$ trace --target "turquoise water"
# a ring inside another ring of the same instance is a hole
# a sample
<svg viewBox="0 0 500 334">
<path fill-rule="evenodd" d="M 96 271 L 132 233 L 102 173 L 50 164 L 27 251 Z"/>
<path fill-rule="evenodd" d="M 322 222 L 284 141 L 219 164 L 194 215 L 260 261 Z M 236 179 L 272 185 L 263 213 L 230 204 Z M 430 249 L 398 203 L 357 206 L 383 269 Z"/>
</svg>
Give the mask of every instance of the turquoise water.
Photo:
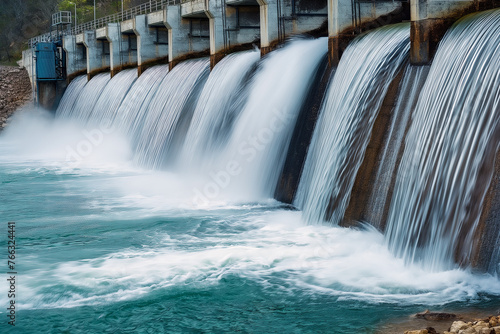
<svg viewBox="0 0 500 334">
<path fill-rule="evenodd" d="M 192 199 L 193 180 L 179 174 L 142 170 L 132 164 L 128 142 L 118 135 L 109 135 L 76 167 L 65 164 L 68 147 L 84 139 L 83 129 L 74 124 L 53 120 L 47 114 L 32 111 L 21 114 L 0 137 L 0 199 L 4 230 L 0 232 L 2 263 L 2 277 L 6 277 L 7 221 L 16 221 L 17 265 L 16 327 L 7 325 L 5 306 L 8 302 L 6 279 L 0 294 L 0 331 L 14 330 L 20 333 L 172 333 L 183 332 L 318 333 L 373 333 L 383 324 L 428 308 L 437 309 L 500 308 L 500 284 L 497 278 L 456 270 L 429 272 L 417 267 L 405 266 L 404 261 L 391 256 L 380 233 L 372 229 L 359 230 L 307 225 L 302 221 L 301 213 L 271 199 L 263 199 L 251 202 L 216 201 L 204 206 L 195 206 Z"/>
</svg>

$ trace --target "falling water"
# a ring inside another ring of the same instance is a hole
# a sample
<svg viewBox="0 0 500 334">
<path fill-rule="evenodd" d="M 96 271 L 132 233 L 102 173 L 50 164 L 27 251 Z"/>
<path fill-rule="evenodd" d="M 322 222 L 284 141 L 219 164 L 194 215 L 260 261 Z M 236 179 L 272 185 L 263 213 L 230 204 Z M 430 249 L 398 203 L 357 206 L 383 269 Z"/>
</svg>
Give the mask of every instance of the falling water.
<svg viewBox="0 0 500 334">
<path fill-rule="evenodd" d="M 403 257 L 409 262 L 423 262 L 426 267 L 436 270 L 453 266 L 454 257 L 463 263 L 469 263 L 475 229 L 478 224 L 480 210 L 491 176 L 491 167 L 498 144 L 500 113 L 500 73 L 497 68 L 500 61 L 500 11 L 495 10 L 462 19 L 447 32 L 437 52 L 425 85 L 420 95 L 406 141 L 401 164 L 398 171 L 394 193 L 391 204 L 386 234 L 389 245 L 396 255 Z"/>
<path fill-rule="evenodd" d="M 372 127 L 391 81 L 407 59 L 409 50 L 409 24 L 398 24 L 377 29 L 354 40 L 345 51 L 327 93 L 309 150 L 294 205 L 304 210 L 303 215 L 308 222 L 313 223 L 325 220 L 337 225 L 342 219 L 349 200 L 356 173 L 362 161 L 370 136 Z"/>
<path fill-rule="evenodd" d="M 162 65 L 149 68 L 137 79 L 137 70 L 133 69 L 121 71 L 117 74 L 103 87 L 102 85 L 108 74 L 102 74 L 102 80 L 98 81 L 99 87 L 87 90 L 83 89 L 87 82 L 86 76 L 81 76 L 74 79 L 68 87 L 63 97 L 56 113 L 57 117 L 62 118 L 66 117 L 79 120 L 84 123 L 89 123 L 100 125 L 110 126 L 128 135 L 129 140 L 134 140 L 142 125 L 142 121 L 150 102 L 168 71 L 168 65 Z M 95 102 L 95 106 L 91 109 L 91 105 L 87 105 L 89 109 L 77 108 L 78 101 L 87 101 L 91 104 Z M 91 96 L 86 96 L 89 90 L 98 97 L 97 101 Z M 92 80 L 90 86 L 95 84 Z M 102 88 L 102 92 L 97 89 Z M 78 114 L 79 112 L 85 115 Z"/>
<path fill-rule="evenodd" d="M 327 41 L 324 37 L 316 40 L 299 39 L 291 42 L 285 47 L 270 54 L 264 60 L 250 85 L 248 99 L 235 124 L 226 148 L 223 153 L 215 172 L 226 170 L 227 166 L 232 162 L 239 167 L 238 177 L 231 181 L 231 188 L 239 191 L 244 190 L 247 195 L 254 198 L 272 197 L 274 193 L 286 156 L 293 131 L 298 114 L 315 77 L 316 70 L 327 51 Z"/>
<path fill-rule="evenodd" d="M 129 69 L 120 72 L 113 77 L 105 87 L 94 107 L 92 113 L 89 118 L 93 123 L 111 125 L 115 118 L 122 101 L 132 85 L 137 78 L 137 69 Z"/>
<path fill-rule="evenodd" d="M 236 53 L 227 56 L 216 65 L 209 77 L 200 96 L 187 134 L 182 156 L 183 167 L 201 167 L 200 163 L 204 165 L 211 164 L 206 160 L 213 160 L 215 152 L 219 150 L 227 140 L 234 122 L 242 108 L 246 98 L 245 79 L 260 57 L 260 52 L 257 50 L 248 52 Z"/>
<path fill-rule="evenodd" d="M 100 73 L 91 79 L 82 89 L 72 108 L 59 108 L 58 111 L 57 116 L 63 118 L 67 117 L 68 118 L 77 119 L 83 122 L 87 122 L 104 88 L 110 80 L 110 73 Z"/>
<path fill-rule="evenodd" d="M 417 103 L 419 94 L 424 83 L 430 66 L 415 66 L 407 65 L 406 69 L 401 82 L 395 107 L 392 111 L 393 116 L 386 137 L 381 159 L 374 181 L 366 212 L 366 221 L 381 230 L 385 229 L 384 228 L 387 212 L 387 201 L 390 201 L 390 195 L 397 166 L 397 162 L 403 142 L 405 133 L 410 121 L 412 111 Z"/>
<path fill-rule="evenodd" d="M 148 69 L 135 81 L 119 107 L 113 126 L 128 134 L 131 139 L 135 138 L 142 124 L 143 118 L 151 100 L 154 96 L 160 84 L 168 73 L 169 69 L 168 65 L 159 65 Z"/>
<path fill-rule="evenodd" d="M 201 88 L 207 79 L 209 72 L 209 62 L 207 59 L 187 61 L 179 64 L 167 75 L 160 85 L 148 107 L 146 115 L 143 122 L 143 127 L 137 139 L 136 150 L 137 156 L 136 160 L 141 165 L 152 168 L 159 168 L 164 166 L 166 162 L 174 160 L 171 150 L 179 148 L 175 145 L 176 137 L 176 128 L 188 125 Z"/>
<path fill-rule="evenodd" d="M 87 75 L 82 75 L 77 77 L 70 83 L 65 92 L 59 104 L 56 114 L 60 115 L 69 113 L 75 106 L 76 101 L 78 97 L 81 93 L 84 87 L 87 83 Z"/>
</svg>

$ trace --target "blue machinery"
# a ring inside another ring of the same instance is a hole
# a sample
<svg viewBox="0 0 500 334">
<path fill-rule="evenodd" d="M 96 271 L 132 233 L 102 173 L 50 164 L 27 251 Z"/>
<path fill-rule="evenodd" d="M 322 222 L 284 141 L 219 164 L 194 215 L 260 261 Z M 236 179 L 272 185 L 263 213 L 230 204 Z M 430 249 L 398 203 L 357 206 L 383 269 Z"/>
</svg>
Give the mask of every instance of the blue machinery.
<svg viewBox="0 0 500 334">
<path fill-rule="evenodd" d="M 36 68 L 36 73 L 37 81 L 65 80 L 65 59 L 60 41 L 58 42 L 43 42 L 39 43 L 35 46 Z"/>
<path fill-rule="evenodd" d="M 35 74 L 36 82 L 36 89 L 32 90 L 35 92 L 34 101 L 37 106 L 41 104 L 45 107 L 49 106 L 54 101 L 46 101 L 45 95 L 48 90 L 58 96 L 62 95 L 61 90 L 64 91 L 66 79 L 66 59 L 65 52 L 62 46 L 62 37 L 71 24 L 71 12 L 60 12 L 52 15 L 52 30 L 50 34 L 50 38 L 44 41 L 38 41 L 31 45 L 33 51 L 32 53 L 34 67 L 31 72 Z"/>
</svg>

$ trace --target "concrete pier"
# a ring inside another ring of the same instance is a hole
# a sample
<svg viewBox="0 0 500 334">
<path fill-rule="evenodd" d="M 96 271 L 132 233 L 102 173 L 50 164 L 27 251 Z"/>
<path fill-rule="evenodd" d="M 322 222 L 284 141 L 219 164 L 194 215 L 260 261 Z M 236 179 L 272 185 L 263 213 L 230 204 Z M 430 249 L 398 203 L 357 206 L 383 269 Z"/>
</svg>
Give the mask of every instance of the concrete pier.
<svg viewBox="0 0 500 334">
<path fill-rule="evenodd" d="M 471 262 L 473 267 L 477 270 L 483 272 L 489 272 L 493 274 L 500 271 L 500 267 L 493 265 L 500 260 L 500 239 L 497 238 L 500 234 L 500 151 L 495 154 L 496 148 L 491 148 L 489 159 L 486 160 L 485 166 L 481 169 L 489 180 L 489 186 L 484 199 L 476 233 L 473 237 L 474 245 Z M 498 132 L 495 137 L 500 141 L 500 135 Z"/>
<path fill-rule="evenodd" d="M 206 14 L 209 20 L 210 42 L 210 63 L 212 68 L 223 58 L 224 54 L 223 55 L 227 41 L 227 37 L 225 34 L 224 26 L 225 14 L 225 7 L 222 7 L 220 2 L 216 1 L 208 1 L 208 7 L 206 11 Z"/>
<path fill-rule="evenodd" d="M 411 48 L 410 55 L 411 63 L 415 65 L 425 65 L 430 64 L 440 41 L 450 26 L 461 17 L 472 12 L 500 7 L 500 1 L 496 0 L 484 0 L 480 1 L 468 0 L 456 0 L 452 1 L 436 0 L 411 0 Z"/>
<path fill-rule="evenodd" d="M 276 0 L 258 0 L 260 8 L 260 14 L 261 54 L 265 55 L 273 49 L 272 45 L 273 41 L 275 43 L 279 42 L 278 26 L 278 22 L 274 22 L 277 24 L 271 24 L 271 22 L 276 21 L 272 19 L 278 17 L 277 10 L 278 9 Z"/>
<path fill-rule="evenodd" d="M 437 45 L 446 31 L 453 22 L 452 18 L 472 4 L 474 1 L 455 1 L 413 0 L 411 3 L 411 38 L 412 42 L 411 47 L 411 62 L 415 65 L 424 65 L 429 64 L 436 50 Z"/>
<path fill-rule="evenodd" d="M 288 150 L 285 162 L 274 194 L 274 198 L 285 203 L 292 204 L 298 188 L 302 171 L 307 157 L 307 153 L 313 134 L 316 122 L 319 116 L 323 99 L 332 75 L 333 68 L 328 65 L 328 61 L 326 57 L 321 62 L 317 69 L 315 77 L 299 114 Z"/>
<path fill-rule="evenodd" d="M 96 39 L 96 30 L 90 31 L 85 31 L 83 35 L 83 43 L 86 48 L 86 56 L 87 76 L 89 81 L 95 74 L 105 70 L 109 70 L 109 62 L 106 61 L 106 57 L 104 57 L 105 51 L 102 43 Z"/>
<path fill-rule="evenodd" d="M 95 35 L 97 46 L 101 48 L 101 58 L 100 60 L 101 68 L 105 70 L 110 70 L 111 68 L 111 45 L 108 39 L 107 38 L 107 27 L 102 27 L 104 28 L 97 29 Z"/>
<path fill-rule="evenodd" d="M 169 32 L 165 23 L 167 15 L 166 10 L 161 10 L 149 14 L 145 16 L 145 21 L 144 23 L 147 28 L 146 30 L 144 26 L 144 35 L 140 30 L 142 22 L 136 21 L 136 31 L 140 36 L 140 45 L 141 51 L 139 52 L 140 58 L 138 66 L 138 75 L 141 75 L 150 65 L 158 63 L 168 63 L 169 43 Z M 148 48 L 149 52 L 143 49 Z"/>
<path fill-rule="evenodd" d="M 401 22 L 404 18 L 404 9 L 401 2 L 385 1 L 387 2 L 362 2 L 347 0 L 328 0 L 328 25 L 329 47 L 329 61 L 331 66 L 336 66 L 340 60 L 343 52 L 354 37 L 361 32 L 376 28 L 385 25 L 397 22 Z"/>
<path fill-rule="evenodd" d="M 70 35 L 64 36 L 62 40 L 63 44 L 63 48 L 66 53 L 66 73 L 69 80 L 80 74 L 86 73 L 87 69 L 87 65 L 86 60 L 87 54 L 85 46 L 83 44 L 83 34 L 79 35 Z"/>
<path fill-rule="evenodd" d="M 121 38 L 120 41 L 120 58 L 122 67 L 132 67 L 137 65 L 138 55 L 138 39 L 136 33 L 134 32 L 135 24 L 135 19 L 129 19 L 120 23 Z"/>
</svg>

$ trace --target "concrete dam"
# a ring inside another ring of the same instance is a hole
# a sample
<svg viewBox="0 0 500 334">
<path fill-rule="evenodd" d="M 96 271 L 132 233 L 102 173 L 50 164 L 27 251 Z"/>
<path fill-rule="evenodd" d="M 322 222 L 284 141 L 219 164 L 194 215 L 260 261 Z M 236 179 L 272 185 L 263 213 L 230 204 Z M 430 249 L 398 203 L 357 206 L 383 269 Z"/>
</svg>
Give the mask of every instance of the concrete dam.
<svg viewBox="0 0 500 334">
<path fill-rule="evenodd" d="M 303 209 L 308 222 L 328 221 L 335 225 L 352 226 L 364 221 L 389 234 L 390 238 L 409 238 L 406 244 L 397 246 L 402 256 L 412 249 L 410 259 L 439 256 L 438 266 L 447 261 L 492 271 L 495 264 L 490 261 L 497 246 L 500 224 L 496 218 L 498 196 L 496 183 L 498 170 L 494 164 L 494 144 L 485 147 L 483 162 L 470 177 L 473 181 L 470 192 L 454 200 L 469 208 L 457 216 L 444 218 L 440 210 L 449 210 L 449 206 L 423 209 L 420 202 L 399 204 L 427 215 L 436 214 L 438 218 L 405 217 L 419 226 L 419 233 L 411 237 L 405 232 L 399 237 L 392 236 L 400 227 L 391 204 L 399 195 L 397 175 L 403 173 L 406 147 L 412 133 L 411 120 L 418 109 L 433 65 L 433 58 L 442 38 L 454 22 L 468 13 L 496 7 L 495 1 L 300 1 L 296 0 L 256 1 L 218 1 L 197 0 L 193 1 L 151 1 L 135 8 L 74 27 L 69 26 L 60 13 L 54 15 L 54 29 L 50 33 L 33 38 L 23 56 L 24 66 L 28 69 L 40 106 L 87 120 L 97 117 L 102 120 L 120 118 L 129 93 L 130 81 L 163 73 L 155 66 L 167 66 L 170 73 L 165 77 L 185 76 L 185 92 L 165 91 L 166 97 L 160 98 L 160 88 L 153 99 L 161 99 L 155 110 L 157 122 L 165 122 L 169 126 L 158 134 L 158 124 L 150 123 L 156 130 L 144 128 L 138 148 L 141 164 L 154 168 L 163 168 L 166 152 L 181 151 L 182 144 L 204 138 L 188 129 L 196 125 L 194 108 L 207 75 L 200 60 L 207 56 L 212 70 L 228 55 L 258 48 L 262 57 L 282 48 L 288 39 L 298 35 L 313 38 L 328 38 L 326 58 L 312 63 L 308 54 L 296 66 L 311 67 L 311 74 L 294 106 L 293 122 L 288 125 L 288 135 L 281 139 L 280 147 L 289 151 L 267 168 L 276 169 L 268 196 Z M 338 147 L 338 153 L 315 153 L 319 131 L 334 131 L 353 102 L 358 101 L 349 112 L 358 116 L 348 121 L 359 130 L 349 133 L 338 133 L 328 147 Z M 374 66 L 359 88 L 354 81 L 336 82 L 343 61 L 348 72 L 366 61 L 366 52 L 380 52 L 380 59 L 370 59 Z M 402 36 L 397 47 L 384 38 L 391 31 L 383 32 L 399 22 Z M 338 105 L 346 96 L 330 97 L 334 85 L 348 89 L 354 100 Z M 111 114 L 96 116 L 103 107 L 101 100 L 114 95 Z M 137 118 L 153 112 L 141 104 L 146 96 L 141 96 L 133 113 Z M 181 98 L 174 116 L 164 115 L 167 101 Z M 337 167 L 330 161 L 310 160 L 313 153 L 336 159 Z M 451 183 L 436 190 L 435 196 L 444 196 L 455 184 Z M 439 250 L 429 250 L 429 239 L 442 239 Z M 398 60 L 376 48 L 387 44 Z M 376 30 L 383 38 L 364 45 L 359 39 L 374 39 Z M 73 95 L 73 109 L 67 105 L 67 95 Z M 392 67 L 379 67 L 391 58 Z M 419 196 L 435 195 L 415 190 Z M 78 102 L 77 96 L 94 102 Z M 223 102 L 231 96 L 217 96 Z M 274 162 L 275 156 L 269 152 L 269 160 Z M 196 66 L 189 59 L 200 59 Z M 89 88 L 94 96 L 85 97 Z M 162 143 L 153 144 L 151 136 Z M 335 117 L 335 107 L 342 113 Z M 322 184 L 328 188 L 311 188 Z M 349 50 L 349 59 L 342 59 Z M 277 101 L 274 108 L 283 108 Z M 224 131 L 216 128 L 203 131 Z M 62 95 L 70 82 L 69 91 Z M 442 227 L 448 225 L 452 233 Z M 202 149 L 197 155 L 205 155 Z"/>
</svg>

